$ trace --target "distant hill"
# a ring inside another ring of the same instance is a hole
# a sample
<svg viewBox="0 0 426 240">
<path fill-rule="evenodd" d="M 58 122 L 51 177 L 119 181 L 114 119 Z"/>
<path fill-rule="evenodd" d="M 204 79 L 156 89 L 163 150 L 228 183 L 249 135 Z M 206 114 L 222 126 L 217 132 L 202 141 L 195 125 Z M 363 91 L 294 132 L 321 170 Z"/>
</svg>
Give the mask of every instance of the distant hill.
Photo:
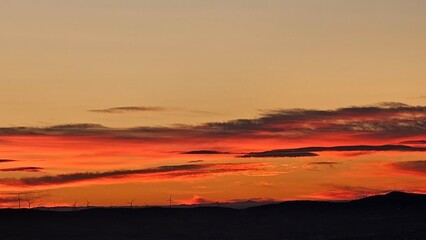
<svg viewBox="0 0 426 240">
<path fill-rule="evenodd" d="M 6 209 L 0 210 L 0 239 L 10 240 L 17 239 L 39 239 L 43 240 L 58 239 L 100 239 L 104 240 L 139 239 L 240 239 L 248 240 L 255 239 L 387 239 L 426 239 L 426 195 L 397 192 L 392 192 L 385 195 L 375 196 L 347 202 L 293 201 L 265 205 L 242 209 L 235 209 L 223 207 L 169 208 L 154 207 L 148 208 L 93 208 L 84 210 L 60 212 L 56 211 L 42 211 L 34 209 Z"/>
</svg>

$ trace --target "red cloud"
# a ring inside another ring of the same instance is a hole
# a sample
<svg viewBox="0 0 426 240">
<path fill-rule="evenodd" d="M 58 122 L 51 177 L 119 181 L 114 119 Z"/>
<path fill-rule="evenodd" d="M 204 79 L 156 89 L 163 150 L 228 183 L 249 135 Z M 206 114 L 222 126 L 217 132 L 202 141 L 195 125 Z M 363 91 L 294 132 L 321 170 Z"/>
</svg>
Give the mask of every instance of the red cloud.
<svg viewBox="0 0 426 240">
<path fill-rule="evenodd" d="M 6 178 L 0 179 L 0 186 L 12 188 L 26 188 L 30 187 L 41 188 L 53 188 L 66 185 L 85 185 L 93 183 L 113 183 L 125 181 L 131 181 L 144 179 L 149 180 L 174 179 L 183 178 L 204 177 L 227 174 L 238 173 L 257 173 L 262 174 L 262 171 L 266 170 L 272 166 L 268 164 L 256 163 L 225 163 L 221 164 L 193 164 L 166 166 L 151 168 L 128 170 L 119 170 L 103 172 L 83 172 L 66 174 L 50 175 L 35 177 L 26 177 L 18 179 L 14 178 Z"/>
</svg>

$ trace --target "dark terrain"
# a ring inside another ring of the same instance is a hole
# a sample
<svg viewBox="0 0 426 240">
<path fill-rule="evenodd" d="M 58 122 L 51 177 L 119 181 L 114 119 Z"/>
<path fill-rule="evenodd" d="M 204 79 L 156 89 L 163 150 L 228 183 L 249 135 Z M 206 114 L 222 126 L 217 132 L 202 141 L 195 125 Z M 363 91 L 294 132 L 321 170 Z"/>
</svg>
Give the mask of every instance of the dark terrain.
<svg viewBox="0 0 426 240">
<path fill-rule="evenodd" d="M 161 208 L 157 207 L 145 208 L 95 208 L 68 212 L 40 210 L 8 209 L 0 210 L 0 239 L 4 240 L 25 239 L 53 239 L 57 240 L 68 239 L 100 239 L 104 240 L 137 239 L 239 239 L 247 240 L 254 239 L 415 239 L 426 239 L 426 195 L 393 192 L 385 195 L 376 196 L 348 202 L 293 201 L 248 208 L 244 209 L 235 209 L 219 207 L 173 208 Z"/>
</svg>

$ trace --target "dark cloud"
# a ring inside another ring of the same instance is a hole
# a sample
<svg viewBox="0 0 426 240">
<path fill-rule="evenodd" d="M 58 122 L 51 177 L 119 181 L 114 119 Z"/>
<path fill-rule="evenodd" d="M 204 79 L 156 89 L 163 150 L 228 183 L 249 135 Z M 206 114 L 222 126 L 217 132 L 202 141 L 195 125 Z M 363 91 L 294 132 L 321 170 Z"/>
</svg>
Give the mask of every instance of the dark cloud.
<svg viewBox="0 0 426 240">
<path fill-rule="evenodd" d="M 17 197 L 13 196 L 9 196 L 11 197 L 0 197 L 0 204 L 9 203 L 16 203 L 18 201 L 18 197 L 16 196 Z"/>
<path fill-rule="evenodd" d="M 229 154 L 229 152 L 225 152 L 214 150 L 194 150 L 192 151 L 183 152 L 180 154 L 187 154 L 192 155 L 190 154 L 197 155 L 206 155 L 223 154 Z"/>
<path fill-rule="evenodd" d="M 285 150 L 270 150 L 272 151 L 256 152 L 252 152 L 238 157 L 245 158 L 258 158 L 277 157 L 289 157 L 293 158 L 298 157 L 313 157 L 318 156 L 318 154 L 310 152 L 306 152 L 302 151 L 298 152 L 293 152 Z"/>
<path fill-rule="evenodd" d="M 127 106 L 125 107 L 118 107 L 103 109 L 89 110 L 87 110 L 91 112 L 102 113 L 120 113 L 139 112 L 160 112 L 168 110 L 167 108 L 155 106 Z"/>
<path fill-rule="evenodd" d="M 76 124 L 69 124 L 57 125 L 44 128 L 28 127 L 20 127 L 0 128 L 0 136 L 3 135 L 43 135 L 62 136 L 85 135 L 105 135 L 109 134 L 111 129 L 103 126 L 99 124 L 83 123 Z"/>
<path fill-rule="evenodd" d="M 44 169 L 40 167 L 18 167 L 16 168 L 8 168 L 0 169 L 0 172 L 13 172 L 17 171 L 30 172 L 38 172 Z"/>
<path fill-rule="evenodd" d="M 126 106 L 124 107 L 116 107 L 112 108 L 100 109 L 88 110 L 89 112 L 102 113 L 122 113 L 143 112 L 178 112 L 190 114 L 201 114 L 206 115 L 206 114 L 210 115 L 215 113 L 205 111 L 195 110 L 180 108 L 170 108 L 155 106 Z"/>
<path fill-rule="evenodd" d="M 172 127 L 156 127 L 118 128 L 109 128 L 94 124 L 78 124 L 62 125 L 45 128 L 22 127 L 0 128 L 0 135 L 94 135 L 120 139 L 135 140 L 142 140 L 146 139 L 164 141 L 181 141 L 191 139 L 201 140 L 208 139 L 240 138 L 238 139 L 257 138 L 261 139 L 270 138 L 296 139 L 319 136 L 323 134 L 334 135 L 345 134 L 352 137 L 354 136 L 366 138 L 385 139 L 390 139 L 406 137 L 420 137 L 426 135 L 426 106 L 411 106 L 404 104 L 391 102 L 368 106 L 340 108 L 333 110 L 288 109 L 264 111 L 259 118 L 249 119 L 240 119 L 223 122 L 212 122 L 194 126 L 188 125 L 176 125 Z M 165 110 L 158 107 L 124 107 L 99 110 L 94 111 L 116 112 L 125 111 L 142 111 Z"/>
<path fill-rule="evenodd" d="M 13 162 L 17 160 L 7 159 L 0 159 L 0 163 L 11 162 Z"/>
<path fill-rule="evenodd" d="M 81 123 L 79 124 L 68 124 L 52 126 L 44 129 L 38 129 L 34 128 L 32 129 L 27 129 L 34 132 L 31 132 L 36 135 L 40 134 L 45 135 L 94 135 L 108 130 L 109 129 L 99 124 Z"/>
<path fill-rule="evenodd" d="M 414 144 L 412 145 L 417 144 L 426 144 L 426 140 L 411 140 L 409 141 L 404 141 L 400 143 L 403 144 Z"/>
<path fill-rule="evenodd" d="M 169 173 L 174 172 L 185 171 L 198 170 L 203 169 L 204 165 L 177 165 L 175 166 L 163 166 L 156 168 L 141 169 L 131 170 L 121 170 L 102 172 L 90 172 L 80 173 L 62 174 L 50 176 L 34 177 L 30 177 L 18 179 L 0 179 L 0 183 L 14 185 L 22 185 L 35 186 L 39 185 L 62 184 L 103 178 L 120 178 L 133 175 L 153 174 L 162 173 Z"/>
<path fill-rule="evenodd" d="M 393 164 L 391 165 L 400 170 L 418 173 L 422 174 L 426 174 L 426 160 L 418 160 L 416 161 L 408 161 L 392 163 Z"/>
<path fill-rule="evenodd" d="M 178 127 L 174 128 L 170 127 L 146 127 L 124 128 L 125 129 L 117 128 L 110 128 L 99 124 L 81 123 L 76 124 L 71 124 L 57 125 L 45 128 L 27 127 L 22 127 L 0 128 L 0 135 L 23 135 L 46 136 L 80 136 L 84 135 L 88 136 L 92 135 L 101 137 L 128 140 L 153 139 L 163 139 L 166 137 L 175 136 L 177 137 L 186 135 L 191 132 L 191 131 L 184 127 Z"/>
<path fill-rule="evenodd" d="M 190 160 L 192 161 L 188 161 L 188 163 L 200 163 L 205 161 L 203 160 Z"/>
<path fill-rule="evenodd" d="M 270 136 L 274 134 L 293 133 L 297 136 L 311 135 L 321 133 L 356 133 L 371 137 L 382 138 L 390 138 L 417 135 L 421 135 L 426 133 L 426 107 L 422 106 L 410 106 L 403 103 L 384 103 L 370 106 L 341 108 L 334 110 L 312 110 L 300 109 L 280 110 L 266 111 L 260 118 L 254 119 L 243 119 L 220 123 L 209 123 L 204 126 L 229 134 L 240 133 L 250 134 L 255 132 L 266 133 Z"/>
<path fill-rule="evenodd" d="M 81 123 L 77 124 L 71 124 L 57 125 L 46 128 L 46 130 L 50 130 L 52 131 L 59 130 L 64 131 L 68 130 L 72 130 L 91 129 L 105 129 L 105 127 L 99 124 Z"/>
<path fill-rule="evenodd" d="M 247 158 L 254 157 L 260 158 L 269 157 L 290 157 L 295 153 L 295 157 L 318 156 L 315 152 L 327 152 L 331 151 L 344 152 L 361 151 L 365 152 L 372 151 L 390 151 L 413 152 L 422 152 L 426 151 L 426 148 L 416 147 L 401 145 L 382 145 L 378 146 L 366 145 L 351 145 L 347 146 L 343 146 L 321 147 L 308 147 L 288 149 L 278 149 L 266 151 L 258 152 L 251 152 L 239 157 Z M 315 155 L 308 155 L 313 154 Z"/>
<path fill-rule="evenodd" d="M 57 185 L 78 182 L 99 179 L 116 179 L 139 175 L 154 175 L 157 177 L 171 177 L 188 176 L 205 175 L 218 173 L 237 172 L 260 170 L 262 166 L 248 163 L 224 163 L 222 164 L 191 164 L 167 166 L 163 166 L 152 168 L 129 170 L 119 170 L 103 172 L 92 172 L 78 173 L 64 174 L 36 177 L 26 177 L 18 179 L 14 178 L 6 178 L 0 179 L 0 184 L 14 186 L 32 186 L 53 185 Z"/>
</svg>

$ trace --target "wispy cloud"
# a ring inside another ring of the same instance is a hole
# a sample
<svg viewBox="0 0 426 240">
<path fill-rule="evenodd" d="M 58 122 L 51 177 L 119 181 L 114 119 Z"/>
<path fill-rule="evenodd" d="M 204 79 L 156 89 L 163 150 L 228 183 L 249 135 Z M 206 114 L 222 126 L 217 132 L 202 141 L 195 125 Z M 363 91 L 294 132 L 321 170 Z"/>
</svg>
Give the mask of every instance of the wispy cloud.
<svg viewBox="0 0 426 240">
<path fill-rule="evenodd" d="M 192 150 L 194 151 L 189 151 L 183 152 L 180 154 L 197 155 L 208 155 L 225 154 L 229 154 L 229 152 L 226 152 L 214 150 Z"/>
<path fill-rule="evenodd" d="M 364 152 L 373 151 L 390 151 L 413 152 L 422 152 L 426 151 L 426 148 L 416 147 L 401 145 L 382 145 L 378 146 L 364 145 L 350 145 L 346 146 L 342 146 L 322 147 L 308 147 L 288 149 L 278 149 L 266 151 L 258 152 L 252 152 L 239 157 L 245 158 L 249 158 L 254 157 L 258 158 L 273 157 L 292 157 L 292 153 L 296 157 L 303 157 L 318 156 L 315 152 L 347 152 L 360 151 Z"/>
<path fill-rule="evenodd" d="M 205 161 L 203 160 L 192 160 L 188 161 L 188 163 L 200 163 Z"/>
<path fill-rule="evenodd" d="M 11 162 L 13 162 L 17 160 L 9 159 L 0 159 L 0 163 Z"/>
<path fill-rule="evenodd" d="M 212 122 L 194 126 L 188 125 L 177 125 L 173 127 L 142 127 L 118 129 L 114 128 L 109 128 L 94 124 L 78 124 L 62 125 L 45 128 L 22 127 L 0 128 L 0 135 L 52 135 L 56 136 L 79 135 L 93 135 L 135 140 L 156 139 L 181 141 L 191 139 L 195 141 L 214 141 L 233 138 L 238 140 L 251 139 L 274 139 L 291 140 L 313 138 L 321 139 L 325 136 L 331 136 L 335 138 L 368 139 L 390 139 L 423 137 L 426 133 L 426 106 L 411 106 L 400 103 L 383 103 L 378 105 L 341 108 L 334 110 L 317 110 L 295 109 L 274 110 L 265 112 L 259 118 L 249 119 L 240 119 L 223 122 Z M 159 107 L 123 107 L 117 108 L 95 110 L 93 111 L 110 112 L 142 111 L 162 111 L 166 109 Z"/>
<path fill-rule="evenodd" d="M 102 172 L 87 172 L 66 174 L 52 175 L 37 177 L 26 177 L 18 179 L 14 178 L 6 178 L 0 179 L 0 185 L 9 186 L 39 186 L 52 185 L 56 186 L 64 184 L 104 179 L 120 179 L 133 176 L 148 176 L 160 179 L 165 178 L 169 179 L 178 177 L 189 176 L 208 176 L 217 174 L 259 171 L 266 169 L 268 166 L 256 163 L 224 163 L 220 164 L 191 164 L 167 166 L 163 166 L 152 168 L 128 170 L 118 170 Z"/>
<path fill-rule="evenodd" d="M 270 134 L 273 133 L 285 133 L 298 132 L 300 137 L 307 134 L 328 133 L 340 133 L 342 132 L 361 133 L 369 135 L 388 137 L 404 136 L 414 134 L 414 131 L 426 132 L 425 125 L 426 107 L 420 106 L 411 106 L 400 103 L 383 103 L 377 105 L 358 107 L 341 108 L 334 110 L 311 110 L 301 109 L 279 110 L 267 111 L 259 119 L 243 119 L 231 121 L 223 123 L 210 123 L 205 126 L 225 131 L 229 134 L 234 133 L 250 133 L 257 131 Z"/>
<path fill-rule="evenodd" d="M 139 112 L 160 112 L 168 110 L 167 108 L 155 106 L 126 106 L 124 107 L 118 107 L 102 109 L 89 110 L 87 110 L 91 112 L 102 113 L 120 113 Z"/>
<path fill-rule="evenodd" d="M 415 161 L 407 161 L 392 163 L 391 165 L 397 169 L 399 170 L 416 173 L 422 174 L 426 174 L 426 160 L 419 160 Z"/>
<path fill-rule="evenodd" d="M 0 169 L 0 172 L 14 172 L 18 171 L 25 172 L 38 172 L 44 169 L 40 167 L 17 167 L 15 168 L 6 168 Z"/>
<path fill-rule="evenodd" d="M 89 112 L 100 113 L 122 114 L 126 113 L 147 112 L 169 112 L 193 114 L 201 114 L 206 115 L 206 114 L 210 115 L 215 113 L 204 111 L 187 109 L 183 108 L 162 107 L 156 106 L 124 106 L 120 107 L 116 107 L 101 109 L 96 109 L 88 110 Z"/>
<path fill-rule="evenodd" d="M 400 143 L 402 144 L 426 144 L 426 140 L 412 140 L 408 141 L 404 141 Z"/>
<path fill-rule="evenodd" d="M 245 158 L 268 158 L 272 157 L 276 158 L 281 157 L 288 157 L 292 158 L 299 157 L 312 157 L 319 156 L 318 154 L 310 152 L 306 152 L 302 151 L 298 152 L 294 152 L 285 150 L 273 150 L 269 151 L 257 152 L 252 152 L 238 157 Z"/>
</svg>

